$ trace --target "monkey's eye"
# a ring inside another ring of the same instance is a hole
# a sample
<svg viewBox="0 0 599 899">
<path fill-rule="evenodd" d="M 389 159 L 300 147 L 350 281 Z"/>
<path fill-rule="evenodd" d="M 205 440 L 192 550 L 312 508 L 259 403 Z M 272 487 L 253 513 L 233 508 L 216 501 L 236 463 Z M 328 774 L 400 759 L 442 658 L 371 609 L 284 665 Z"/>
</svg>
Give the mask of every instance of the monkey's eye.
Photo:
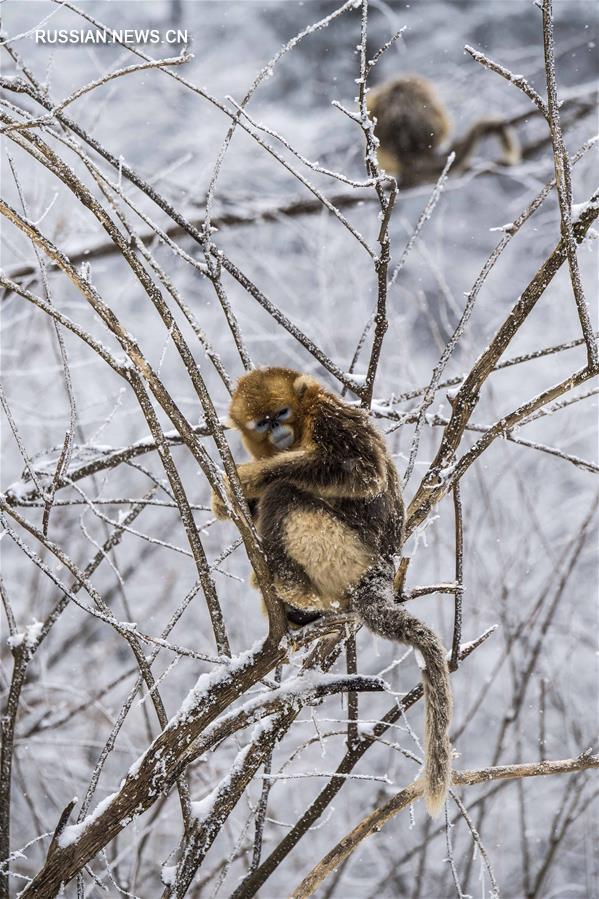
<svg viewBox="0 0 599 899">
<path fill-rule="evenodd" d="M 276 416 L 277 420 L 281 421 L 285 421 L 290 417 L 291 413 L 291 409 L 289 407 L 285 407 L 279 411 Z"/>
<path fill-rule="evenodd" d="M 263 419 L 256 422 L 255 427 L 256 430 L 261 433 L 265 432 L 269 427 L 270 423 L 269 419 Z"/>
</svg>

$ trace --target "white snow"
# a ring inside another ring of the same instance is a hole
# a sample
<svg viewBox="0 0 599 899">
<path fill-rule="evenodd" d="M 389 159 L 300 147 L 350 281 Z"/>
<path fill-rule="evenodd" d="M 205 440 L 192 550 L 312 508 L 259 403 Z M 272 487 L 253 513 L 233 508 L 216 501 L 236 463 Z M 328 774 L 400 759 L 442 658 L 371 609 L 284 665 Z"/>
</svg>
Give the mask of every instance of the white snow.
<svg viewBox="0 0 599 899">
<path fill-rule="evenodd" d="M 595 209 L 599 207 L 599 199 L 594 200 L 589 200 L 585 202 L 577 204 L 573 204 L 571 208 L 571 217 L 573 224 L 580 220 L 580 219 L 587 210 Z"/>
<path fill-rule="evenodd" d="M 219 791 L 220 785 L 210 792 L 202 799 L 191 802 L 191 814 L 193 818 L 199 821 L 207 818 L 211 814 Z"/>
<path fill-rule="evenodd" d="M 262 647 L 262 641 L 257 641 L 250 649 L 240 654 L 229 662 L 216 667 L 210 672 L 200 675 L 195 685 L 189 692 L 181 705 L 179 710 L 169 724 L 179 721 L 187 716 L 201 704 L 202 700 L 206 700 L 211 690 L 220 683 L 224 682 L 254 663 L 256 652 Z"/>
<path fill-rule="evenodd" d="M 514 228 L 514 222 L 509 222 L 500 226 L 492 227 L 488 230 L 491 232 L 503 232 L 509 234 L 513 232 Z"/>
<path fill-rule="evenodd" d="M 346 372 L 346 378 L 350 380 L 358 386 L 362 386 L 366 383 L 367 373 L 365 372 Z"/>
<path fill-rule="evenodd" d="M 58 843 L 61 848 L 65 848 L 70 845 L 78 841 L 86 829 L 90 827 L 107 809 L 118 794 L 116 792 L 109 795 L 97 805 L 93 812 L 85 818 L 79 823 L 65 827 L 58 839 Z"/>
<path fill-rule="evenodd" d="M 163 866 L 161 869 L 161 877 L 162 883 L 167 886 L 171 886 L 174 884 L 177 870 L 177 865 L 173 866 Z"/>
<path fill-rule="evenodd" d="M 34 619 L 32 623 L 25 628 L 25 631 L 14 634 L 8 637 L 6 642 L 10 649 L 14 649 L 24 644 L 29 648 L 33 648 L 38 642 L 43 626 L 43 622 Z"/>
<path fill-rule="evenodd" d="M 36 490 L 35 484 L 31 481 L 27 482 L 23 480 L 19 480 L 10 485 L 5 492 L 12 497 L 18 502 L 26 501 Z"/>
</svg>

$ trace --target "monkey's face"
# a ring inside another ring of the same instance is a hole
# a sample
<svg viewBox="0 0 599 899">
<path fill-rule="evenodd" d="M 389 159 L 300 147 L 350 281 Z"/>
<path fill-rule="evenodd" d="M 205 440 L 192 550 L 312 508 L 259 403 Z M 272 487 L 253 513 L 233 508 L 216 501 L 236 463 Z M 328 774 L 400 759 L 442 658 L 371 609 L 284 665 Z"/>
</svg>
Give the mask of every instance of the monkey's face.
<svg viewBox="0 0 599 899">
<path fill-rule="evenodd" d="M 255 370 L 242 377 L 232 398 L 230 416 L 233 424 L 241 431 L 244 444 L 253 457 L 257 459 L 269 457 L 293 448 L 301 442 L 303 418 L 300 399 L 293 386 L 300 373 L 286 369 L 270 368 Z"/>
<path fill-rule="evenodd" d="M 245 425 L 246 429 L 252 432 L 253 439 L 259 442 L 267 441 L 275 452 L 290 449 L 295 442 L 294 415 L 292 406 L 284 406 L 279 409 L 266 412 L 261 418 L 249 420 Z"/>
</svg>

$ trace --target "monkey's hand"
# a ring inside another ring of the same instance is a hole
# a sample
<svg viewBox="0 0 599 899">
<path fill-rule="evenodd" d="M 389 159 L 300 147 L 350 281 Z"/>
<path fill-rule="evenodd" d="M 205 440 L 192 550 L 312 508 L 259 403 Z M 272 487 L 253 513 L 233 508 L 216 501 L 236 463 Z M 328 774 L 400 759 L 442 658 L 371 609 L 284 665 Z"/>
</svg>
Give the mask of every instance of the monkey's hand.
<svg viewBox="0 0 599 899">
<path fill-rule="evenodd" d="M 253 500 L 259 499 L 263 491 L 264 486 L 263 481 L 263 476 L 264 470 L 268 467 L 268 463 L 264 461 L 255 461 L 242 464 L 238 466 L 237 471 L 238 476 L 245 499 L 249 503 Z M 230 496 L 230 487 L 228 484 L 228 491 Z"/>
<path fill-rule="evenodd" d="M 249 504 L 260 498 L 261 490 L 259 483 L 259 475 L 263 464 L 259 463 L 245 463 L 237 467 L 237 473 L 245 499 Z M 225 520 L 230 517 L 229 510 L 219 495 L 213 490 L 211 501 L 211 509 L 216 518 L 220 520 Z M 233 501 L 233 493 L 229 478 L 225 476 L 224 481 L 225 491 L 230 501 Z"/>
</svg>

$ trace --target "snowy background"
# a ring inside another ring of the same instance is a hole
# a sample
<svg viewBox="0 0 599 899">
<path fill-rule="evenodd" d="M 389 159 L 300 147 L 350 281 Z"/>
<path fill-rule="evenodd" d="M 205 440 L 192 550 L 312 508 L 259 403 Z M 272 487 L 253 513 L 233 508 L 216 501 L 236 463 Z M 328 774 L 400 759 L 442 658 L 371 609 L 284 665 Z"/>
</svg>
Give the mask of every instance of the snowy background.
<svg viewBox="0 0 599 899">
<path fill-rule="evenodd" d="M 453 677 L 459 768 L 572 756 L 597 743 L 597 543 L 594 522 L 580 534 L 598 496 L 593 471 L 546 452 L 498 439 L 462 481 L 465 539 L 464 641 L 474 639 L 493 623 L 501 626 Z M 17 720 L 12 799 L 11 850 L 52 831 L 72 796 L 82 797 L 137 670 L 130 650 L 113 630 L 70 604 L 31 662 Z M 450 181 L 389 296 L 389 325 L 375 388 L 376 404 L 427 384 L 483 263 L 502 235 L 492 229 L 514 220 L 554 172 L 548 143 L 511 170 L 488 164 L 500 154 L 491 139 L 480 148 L 475 169 Z M 371 2 L 369 55 L 403 25 L 407 30 L 375 70 L 374 84 L 399 73 L 420 73 L 434 80 L 459 133 L 480 116 L 513 117 L 533 107 L 515 87 L 475 63 L 462 49 L 469 43 L 523 76 L 544 96 L 541 14 L 530 0 L 426 3 Z M 322 211 L 218 230 L 213 239 L 245 274 L 345 372 L 376 302 L 376 282 L 370 258 L 338 220 Z M 599 897 L 597 778 L 590 774 L 467 789 L 461 794 L 480 833 L 503 897 Z M 230 122 L 219 110 L 159 70 L 120 77 L 73 104 L 68 113 L 190 218 L 201 218 L 210 178 Z M 365 178 L 361 133 L 330 101 L 353 105 L 359 75 L 360 10 L 351 10 L 283 56 L 247 107 L 253 119 L 280 133 L 305 157 L 356 179 Z M 241 99 L 258 72 L 295 33 L 334 10 L 329 2 L 189 2 L 103 3 L 90 0 L 83 9 L 110 27 L 188 28 L 194 58 L 176 71 L 220 100 Z M 197 577 L 178 512 L 160 486 L 153 500 L 92 579 L 116 617 L 158 635 Z M 2 382 L 8 405 L 30 459 L 55 463 L 69 426 L 69 406 L 54 330 L 44 314 L 11 293 L 2 302 Z M 366 841 L 317 896 L 442 897 L 455 895 L 443 822 L 429 823 L 420 803 Z M 369 810 L 395 793 L 418 770 L 396 747 L 419 751 L 403 722 L 366 753 L 344 788 L 258 894 L 265 899 L 286 896 L 312 866 Z M 268 855 L 326 782 L 345 751 L 346 701 L 336 696 L 304 712 L 274 754 L 272 771 L 315 776 L 273 781 L 262 853 Z M 165 477 L 156 453 L 150 453 L 63 490 L 50 518 L 49 536 L 84 568 L 125 508 Z M 466 373 L 559 238 L 559 211 L 553 194 L 505 251 L 481 292 L 472 319 L 444 374 L 448 378 Z M 77 407 L 76 464 L 147 437 L 147 428 L 131 390 L 73 335 L 65 334 Z M 201 422 L 201 408 L 164 327 L 122 259 L 115 255 L 91 259 L 91 281 L 137 339 L 191 423 Z M 63 185 L 8 139 L 2 158 L 2 196 L 19 207 L 11 159 L 32 219 L 66 253 L 92 248 L 106 240 L 100 226 Z M 112 895 L 159 896 L 161 864 L 172 865 L 181 830 L 175 792 L 159 808 L 135 820 L 108 849 L 112 880 L 102 859 L 92 867 Z M 216 185 L 214 215 L 244 214 L 311 197 L 298 181 L 251 139 L 237 130 Z M 135 61 L 123 47 L 43 47 L 26 35 L 12 44 L 57 102 L 96 77 Z M 588 96 L 597 73 L 597 7 L 587 0 L 554 3 L 559 96 Z M 263 785 L 259 775 L 231 814 L 189 892 L 194 896 L 229 896 L 246 871 L 253 837 L 251 814 Z M 585 364 L 583 346 L 496 372 L 486 384 L 473 421 L 489 423 Z M 223 281 L 253 362 L 310 370 L 336 389 L 337 382 L 228 275 Z M 234 379 L 244 371 L 215 293 L 201 273 L 156 241 L 152 248 Z M 565 265 L 510 346 L 506 358 L 577 339 L 581 331 Z M 3 587 L 20 631 L 47 616 L 61 594 L 6 535 L 2 543 Z M 239 548 L 214 573 L 234 654 L 265 634 L 257 596 L 247 585 L 249 563 Z M 518 436 L 595 463 L 597 398 L 592 396 L 523 428 Z M 453 580 L 453 504 L 446 498 L 408 546 L 411 585 Z M 151 706 L 139 694 L 105 763 L 92 805 L 111 793 L 159 729 Z M 236 538 L 233 524 L 211 524 L 208 484 L 184 446 L 173 450 L 211 562 Z M 403 694 L 419 680 L 413 656 L 394 646 L 362 632 L 359 638 L 360 671 L 385 674 L 392 690 Z M 162 651 L 153 666 L 169 718 L 209 663 Z M 27 32 L 48 16 L 44 28 L 84 27 L 76 13 L 50 3 L 5 1 L 2 28 L 11 36 Z M 462 817 L 450 836 L 464 895 L 488 896 L 489 879 Z M 243 732 L 189 768 L 192 799 L 201 799 L 222 779 L 250 732 Z M 168 639 L 213 657 L 216 648 L 201 591 Z M 391 226 L 393 260 L 398 260 L 433 187 L 426 185 L 399 194 Z M 115 343 L 64 275 L 51 273 L 53 303 L 109 346 Z M 410 605 L 451 643 L 453 602 L 439 593 Z M 12 225 L 3 224 L 3 269 L 8 272 L 35 260 L 31 245 Z M 3 419 L 1 490 L 21 480 L 24 464 L 11 429 Z M 190 344 L 219 414 L 226 414 L 228 393 L 197 342 Z M 588 240 L 578 252 L 586 290 L 597 323 L 596 242 Z M 376 203 L 366 201 L 343 212 L 372 245 L 379 229 Z M 591 150 L 574 168 L 574 202 L 583 203 L 595 187 L 596 157 Z M 439 442 L 440 427 L 426 428 L 406 495 L 409 501 Z M 44 861 L 48 840 L 34 842 L 11 868 L 31 878 Z M 565 134 L 572 154 L 598 130 L 596 114 L 580 118 Z M 389 444 L 403 474 L 414 429 L 407 425 L 388 434 Z M 359 705 L 365 723 L 380 719 L 393 697 L 365 694 Z M 518 128 L 524 145 L 546 136 L 542 121 L 533 115 Z M 12 664 L 3 617 L 2 702 L 6 704 Z M 407 718 L 414 735 L 422 734 L 422 709 L 416 705 Z M 429 411 L 445 417 L 451 409 L 442 390 Z M 331 179 L 309 173 L 326 193 L 346 189 Z M 40 115 L 34 101 L 6 92 L 6 99 Z M 145 199 L 144 212 L 166 227 L 166 217 Z M 18 511 L 41 527 L 41 507 Z M 62 146 L 62 152 L 90 185 L 81 163 Z M 186 251 L 203 262 L 198 246 L 178 237 Z M 85 896 L 103 895 L 85 874 Z M 15 74 L 15 63 L 4 53 L 3 75 Z M 228 435 L 236 459 L 244 457 L 236 436 Z M 26 883 L 11 877 L 11 896 Z M 123 178 L 125 195 L 140 198 Z M 40 545 L 16 527 L 37 553 Z M 222 862 L 234 857 L 222 881 Z M 57 560 L 40 551 L 53 571 Z M 417 400 L 394 407 L 407 412 Z"/>
</svg>

